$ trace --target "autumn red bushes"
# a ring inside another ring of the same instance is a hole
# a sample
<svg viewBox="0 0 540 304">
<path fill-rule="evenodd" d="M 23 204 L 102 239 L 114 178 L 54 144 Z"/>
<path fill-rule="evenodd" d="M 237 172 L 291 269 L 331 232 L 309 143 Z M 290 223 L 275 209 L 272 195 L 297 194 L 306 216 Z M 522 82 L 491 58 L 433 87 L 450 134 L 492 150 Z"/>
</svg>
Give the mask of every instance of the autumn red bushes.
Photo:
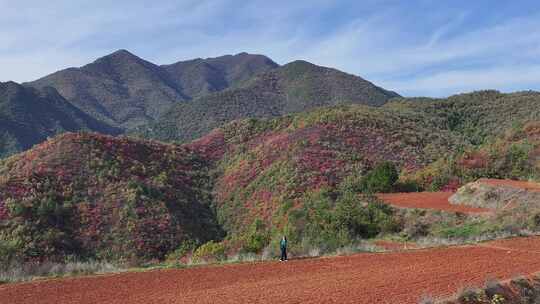
<svg viewBox="0 0 540 304">
<path fill-rule="evenodd" d="M 306 237 L 306 230 L 302 227 L 310 214 L 298 212 L 311 205 L 314 196 L 322 191 L 329 192 L 330 207 L 327 212 L 333 212 L 333 204 L 347 191 L 363 191 L 360 186 L 344 190 L 351 183 L 360 183 L 362 177 L 384 160 L 397 165 L 399 171 L 418 170 L 445 151 L 451 150 L 452 140 L 445 139 L 443 131 L 429 132 L 436 127 L 411 120 L 393 112 L 352 106 L 339 108 L 330 108 L 274 119 L 237 121 L 225 126 L 221 130 L 222 137 L 216 137 L 216 132 L 194 143 L 218 141 L 224 156 L 216 162 L 217 178 L 214 188 L 216 209 L 219 221 L 229 233 L 229 236 L 243 242 L 254 220 L 261 220 L 267 233 L 274 237 L 283 233 L 294 234 L 297 242 Z"/>
<path fill-rule="evenodd" d="M 3 160 L 0 172 L 3 178 L 0 187 L 1 237 L 20 260 L 37 259 L 61 260 L 70 255 L 113 260 L 159 259 L 185 241 L 194 239 L 203 242 L 220 236 L 220 231 L 210 206 L 211 202 L 210 189 L 212 183 L 208 173 L 208 163 L 186 147 L 91 134 L 66 134 L 41 144 L 28 152 Z"/>
<path fill-rule="evenodd" d="M 419 190 L 415 183 L 396 182 L 397 176 L 408 177 L 427 189 L 436 188 L 453 191 L 464 179 L 460 172 L 480 172 L 495 162 L 486 148 L 461 155 L 456 150 L 463 146 L 461 140 L 431 121 L 387 109 L 379 109 L 357 106 L 328 108 L 272 119 L 249 119 L 232 122 L 189 144 L 179 145 L 92 134 L 65 134 L 39 145 L 27 152 L 0 161 L 0 237 L 20 259 L 61 258 L 72 255 L 111 260 L 142 260 L 163 259 L 166 255 L 190 244 L 202 244 L 209 240 L 220 241 L 226 236 L 226 244 L 232 248 L 253 252 L 272 244 L 279 235 L 285 233 L 292 236 L 294 245 L 312 237 L 324 234 L 337 246 L 364 236 L 370 237 L 381 231 L 392 230 L 392 211 L 370 199 L 358 199 L 360 193 L 412 189 Z M 495 163 L 517 174 L 526 168 L 523 155 L 532 155 L 537 147 L 520 140 L 516 148 L 501 144 L 508 153 Z M 385 161 L 393 168 L 391 179 L 380 178 L 375 169 Z M 347 228 L 325 220 L 342 219 L 351 210 L 359 216 L 349 220 Z"/>
<path fill-rule="evenodd" d="M 489 140 L 485 144 L 467 149 L 461 152 L 448 155 L 432 163 L 428 166 L 411 174 L 407 178 L 416 181 L 425 189 L 438 190 L 453 190 L 457 187 L 481 178 L 491 178 L 525 180 L 540 178 L 540 165 L 538 161 L 540 154 L 540 138 L 537 134 L 538 123 L 529 123 L 524 125 L 517 126 L 507 132 L 503 136 Z"/>
</svg>

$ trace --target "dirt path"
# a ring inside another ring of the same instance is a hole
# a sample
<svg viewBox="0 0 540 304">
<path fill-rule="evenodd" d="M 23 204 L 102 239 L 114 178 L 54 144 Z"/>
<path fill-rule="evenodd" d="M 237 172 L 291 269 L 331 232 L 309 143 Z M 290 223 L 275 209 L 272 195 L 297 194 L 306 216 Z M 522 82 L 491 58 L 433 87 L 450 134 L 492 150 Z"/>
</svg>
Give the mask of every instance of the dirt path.
<svg viewBox="0 0 540 304">
<path fill-rule="evenodd" d="M 492 242 L 478 246 L 465 246 L 380 254 L 360 254 L 352 256 L 249 264 L 243 264 L 174 270 L 165 270 L 47 281 L 0 286 L 0 303 L 6 303 L 152 303 L 417 303 L 420 297 L 427 294 L 437 296 L 448 295 L 465 286 L 481 286 L 488 278 L 507 279 L 519 275 L 540 271 L 540 236 L 520 239 Z"/>
<path fill-rule="evenodd" d="M 398 193 L 378 194 L 377 197 L 382 200 L 394 206 L 406 208 L 432 209 L 453 212 L 459 212 L 469 214 L 485 214 L 492 211 L 488 209 L 478 208 L 467 206 L 450 204 L 448 200 L 453 193 L 449 192 L 416 192 L 412 193 Z"/>
</svg>

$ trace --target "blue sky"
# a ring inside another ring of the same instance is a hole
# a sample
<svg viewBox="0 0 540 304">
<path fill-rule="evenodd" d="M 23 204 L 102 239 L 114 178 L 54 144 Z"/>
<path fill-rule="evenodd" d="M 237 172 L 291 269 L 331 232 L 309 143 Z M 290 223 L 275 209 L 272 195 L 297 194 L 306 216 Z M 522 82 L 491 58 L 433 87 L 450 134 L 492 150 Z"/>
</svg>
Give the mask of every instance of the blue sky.
<svg viewBox="0 0 540 304">
<path fill-rule="evenodd" d="M 83 65 L 118 49 L 126 49 L 143 58 L 161 64 L 199 57 L 209 57 L 244 52 L 264 54 L 281 64 L 300 59 L 352 73 L 406 96 L 441 96 L 481 89 L 497 89 L 505 92 L 530 89 L 540 90 L 540 1 L 497 1 L 493 0 L 459 1 L 419 1 L 328 1 L 324 0 L 296 1 L 251 1 L 229 0 L 142 1 L 132 0 L 100 1 L 26 1 L 0 0 L 0 81 L 14 80 L 20 82 L 33 80 L 63 68 Z"/>
</svg>

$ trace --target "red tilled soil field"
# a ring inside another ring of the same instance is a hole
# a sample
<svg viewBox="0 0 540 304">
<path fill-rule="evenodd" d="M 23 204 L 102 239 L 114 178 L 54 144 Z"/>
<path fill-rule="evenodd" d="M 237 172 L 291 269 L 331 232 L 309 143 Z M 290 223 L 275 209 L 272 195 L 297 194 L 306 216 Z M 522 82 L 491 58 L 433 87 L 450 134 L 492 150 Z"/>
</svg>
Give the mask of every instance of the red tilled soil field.
<svg viewBox="0 0 540 304">
<path fill-rule="evenodd" d="M 391 205 L 398 207 L 406 208 L 432 209 L 453 212 L 459 212 L 469 214 L 480 214 L 490 212 L 489 209 L 478 208 L 461 205 L 456 205 L 450 204 L 448 200 L 453 193 L 447 192 L 415 192 L 413 193 L 398 193 L 378 194 L 377 197 Z"/>
<path fill-rule="evenodd" d="M 536 192 L 540 192 L 540 184 L 538 183 L 522 181 L 509 180 L 493 179 L 479 179 L 478 182 L 484 183 L 489 185 L 498 186 L 507 186 L 515 188 L 523 189 L 529 191 Z"/>
<path fill-rule="evenodd" d="M 203 267 L 178 270 L 168 270 L 127 273 L 112 275 L 50 280 L 0 286 L 0 303 L 135 303 L 342 303 L 416 303 L 424 295 L 447 296 L 466 286 L 482 286 L 488 278 L 507 279 L 519 275 L 540 271 L 540 236 L 520 239 L 491 242 L 473 246 L 463 246 L 378 254 L 359 254 L 351 256 L 258 263 Z"/>
</svg>

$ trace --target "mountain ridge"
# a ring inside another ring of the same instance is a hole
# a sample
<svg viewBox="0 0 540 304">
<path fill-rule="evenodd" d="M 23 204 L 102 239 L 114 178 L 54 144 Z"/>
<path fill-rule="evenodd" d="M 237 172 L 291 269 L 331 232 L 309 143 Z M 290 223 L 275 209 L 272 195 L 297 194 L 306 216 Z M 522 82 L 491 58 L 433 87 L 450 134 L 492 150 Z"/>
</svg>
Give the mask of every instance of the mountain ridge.
<svg viewBox="0 0 540 304">
<path fill-rule="evenodd" d="M 30 82 L 24 83 L 24 85 L 40 88 L 47 86 L 55 87 L 66 99 L 88 114 L 109 124 L 126 129 L 145 124 L 155 119 L 168 110 L 170 106 L 176 103 L 192 99 L 194 96 L 208 92 L 221 90 L 228 86 L 242 81 L 260 71 L 276 67 L 275 63 L 268 58 L 261 55 L 241 54 L 204 59 L 178 62 L 168 65 L 157 65 L 141 58 L 126 50 L 118 50 L 81 67 L 64 69 Z M 240 63 L 252 69 L 234 73 Z M 186 69 L 180 73 L 179 68 Z"/>
<path fill-rule="evenodd" d="M 143 136 L 163 140 L 189 141 L 205 134 L 225 123 L 236 119 L 249 118 L 262 118 L 275 117 L 309 110 L 319 107 L 346 104 L 362 104 L 374 106 L 381 106 L 392 98 L 400 97 L 397 93 L 385 90 L 358 76 L 342 72 L 336 69 L 319 66 L 305 61 L 298 60 L 257 75 L 251 78 L 238 87 L 234 87 L 184 103 L 174 105 L 167 113 L 147 128 L 138 131 Z"/>
</svg>

